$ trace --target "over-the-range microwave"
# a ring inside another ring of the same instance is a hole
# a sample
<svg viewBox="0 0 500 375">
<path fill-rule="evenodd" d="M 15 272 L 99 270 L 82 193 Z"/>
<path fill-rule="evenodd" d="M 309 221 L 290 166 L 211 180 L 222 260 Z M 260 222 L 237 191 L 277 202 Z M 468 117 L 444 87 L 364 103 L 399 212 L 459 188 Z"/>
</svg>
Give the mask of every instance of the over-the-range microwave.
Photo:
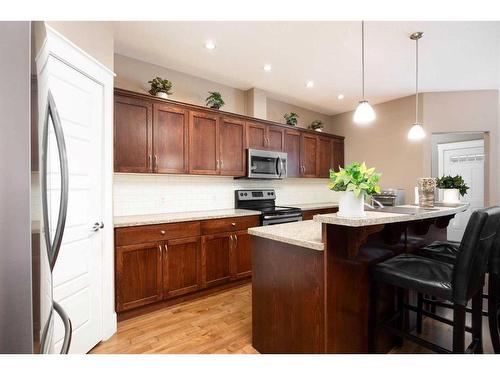
<svg viewBox="0 0 500 375">
<path fill-rule="evenodd" d="M 281 152 L 252 149 L 247 149 L 247 178 L 264 179 L 282 179 L 287 177 L 287 154 Z"/>
</svg>

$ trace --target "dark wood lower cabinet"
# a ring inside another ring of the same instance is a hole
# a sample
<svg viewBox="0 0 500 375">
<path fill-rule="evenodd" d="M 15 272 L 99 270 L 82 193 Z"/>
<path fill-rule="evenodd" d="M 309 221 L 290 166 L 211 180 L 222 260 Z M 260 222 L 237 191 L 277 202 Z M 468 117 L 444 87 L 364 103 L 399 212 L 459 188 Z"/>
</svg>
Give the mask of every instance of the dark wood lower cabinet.
<svg viewBox="0 0 500 375">
<path fill-rule="evenodd" d="M 165 298 L 176 296 L 198 290 L 200 288 L 201 280 L 200 268 L 201 254 L 200 237 L 192 237 L 188 238 L 170 240 L 164 243 L 163 270 L 163 285 Z"/>
<path fill-rule="evenodd" d="M 232 266 L 231 275 L 233 279 L 237 279 L 250 276 L 252 268 L 251 259 L 251 252 L 250 235 L 245 231 L 241 231 L 233 234 L 233 245 L 231 249 L 231 254 Z"/>
<path fill-rule="evenodd" d="M 308 210 L 303 210 L 302 216 L 303 220 L 312 220 L 315 215 L 325 214 L 334 213 L 338 211 L 338 207 L 330 207 L 332 208 L 327 208 Z"/>
<path fill-rule="evenodd" d="M 163 296 L 162 277 L 162 250 L 161 243 L 150 243 L 117 247 L 116 252 L 115 265 L 116 281 L 115 279 L 116 291 L 116 309 L 118 312 L 138 307 L 162 300 Z"/>
<path fill-rule="evenodd" d="M 224 233 L 222 234 L 208 235 L 203 237 L 202 254 L 202 285 L 205 287 L 209 287 L 214 286 L 229 280 L 231 276 L 230 263 L 230 255 L 232 244 L 232 233 Z"/>
<path fill-rule="evenodd" d="M 187 222 L 138 226 L 115 229 L 115 263 L 116 311 L 120 313 L 143 306 L 196 292 L 251 276 L 251 259 L 250 238 L 246 228 L 259 226 L 259 215 Z"/>
</svg>

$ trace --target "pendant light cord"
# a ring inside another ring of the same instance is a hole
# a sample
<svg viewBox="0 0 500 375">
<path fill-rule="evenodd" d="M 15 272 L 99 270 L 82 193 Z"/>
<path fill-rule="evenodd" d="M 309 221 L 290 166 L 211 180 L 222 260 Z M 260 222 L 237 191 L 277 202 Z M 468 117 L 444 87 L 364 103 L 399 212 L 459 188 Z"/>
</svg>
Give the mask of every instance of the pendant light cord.
<svg viewBox="0 0 500 375">
<path fill-rule="evenodd" d="M 419 62 L 418 55 L 418 45 L 419 39 L 416 39 L 416 109 L 415 107 L 416 113 L 416 123 L 418 123 L 418 105 L 419 101 L 418 94 L 418 60 Z"/>
<path fill-rule="evenodd" d="M 363 102 L 365 99 L 365 60 L 364 41 L 364 21 L 362 21 L 362 96 Z"/>
</svg>

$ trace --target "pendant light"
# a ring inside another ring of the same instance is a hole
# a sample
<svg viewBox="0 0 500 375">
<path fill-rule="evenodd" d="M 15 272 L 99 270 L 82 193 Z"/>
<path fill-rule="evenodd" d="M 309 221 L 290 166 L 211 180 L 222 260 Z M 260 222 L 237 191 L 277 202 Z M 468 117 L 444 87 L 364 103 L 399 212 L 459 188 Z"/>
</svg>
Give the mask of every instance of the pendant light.
<svg viewBox="0 0 500 375">
<path fill-rule="evenodd" d="M 415 115 L 416 119 L 415 122 L 410 129 L 408 133 L 408 139 L 413 141 L 417 141 L 423 139 L 426 135 L 421 123 L 419 123 L 418 118 L 418 41 L 423 37 L 423 32 L 416 32 L 410 35 L 410 40 L 415 40 L 416 44 L 416 95 L 415 93 L 416 99 Z"/>
<path fill-rule="evenodd" d="M 354 114 L 353 119 L 354 122 L 361 125 L 365 125 L 373 121 L 376 117 L 375 113 L 372 107 L 365 98 L 365 70 L 364 65 L 365 61 L 364 40 L 364 21 L 362 21 L 362 43 L 361 47 L 362 51 L 362 99 L 359 103 Z"/>
</svg>

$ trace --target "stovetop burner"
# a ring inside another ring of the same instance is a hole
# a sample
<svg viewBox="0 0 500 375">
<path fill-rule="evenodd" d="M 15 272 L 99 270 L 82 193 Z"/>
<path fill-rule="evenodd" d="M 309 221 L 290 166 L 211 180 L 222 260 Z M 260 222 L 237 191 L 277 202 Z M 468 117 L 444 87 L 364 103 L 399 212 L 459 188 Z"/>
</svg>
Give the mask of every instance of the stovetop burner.
<svg viewBox="0 0 500 375">
<path fill-rule="evenodd" d="M 261 211 L 261 219 L 262 225 L 269 225 L 302 220 L 302 213 L 301 208 L 281 206 L 275 206 L 275 200 L 276 198 L 274 189 L 255 189 L 251 190 L 239 190 L 235 191 L 235 208 L 255 210 Z"/>
</svg>

